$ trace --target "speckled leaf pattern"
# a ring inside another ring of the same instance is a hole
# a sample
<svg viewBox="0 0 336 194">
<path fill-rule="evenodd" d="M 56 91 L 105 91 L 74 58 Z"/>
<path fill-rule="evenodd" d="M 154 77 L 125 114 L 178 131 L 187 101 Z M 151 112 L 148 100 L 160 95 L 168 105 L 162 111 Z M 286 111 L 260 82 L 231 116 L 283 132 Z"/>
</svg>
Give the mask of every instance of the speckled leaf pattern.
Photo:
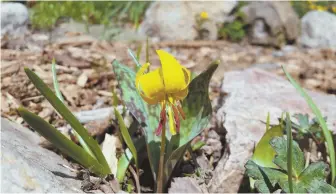
<svg viewBox="0 0 336 194">
<path fill-rule="evenodd" d="M 193 79 L 189 86 L 189 91 L 188 95 L 182 104 L 183 109 L 187 118 L 181 122 L 179 141 L 173 141 L 175 142 L 179 142 L 179 148 L 172 151 L 164 156 L 167 160 L 166 164 L 170 170 L 165 174 L 169 177 L 177 162 L 181 158 L 185 151 L 189 142 L 200 133 L 209 123 L 212 111 L 211 102 L 209 98 L 209 92 L 208 92 L 210 80 L 218 65 L 217 63 L 211 65 L 202 73 Z M 134 71 L 114 60 L 113 66 L 122 94 L 122 98 L 126 106 L 141 125 L 145 131 L 146 135 L 147 148 L 152 170 L 154 175 L 154 179 L 156 179 L 156 173 L 158 168 L 160 143 L 160 138 L 155 135 L 154 132 L 159 123 L 160 106 L 147 105 L 142 99 L 135 87 L 135 79 L 136 75 Z M 166 136 L 168 141 L 170 142 L 171 134 L 167 133 Z"/>
<path fill-rule="evenodd" d="M 158 167 L 160 148 L 160 141 L 159 137 L 155 136 L 154 132 L 158 125 L 159 121 L 160 107 L 155 105 L 150 106 L 145 103 L 138 92 L 135 85 L 135 79 L 136 75 L 134 71 L 128 67 L 121 64 L 116 59 L 113 63 L 114 72 L 118 81 L 119 87 L 122 93 L 122 99 L 127 108 L 140 124 L 144 130 L 146 135 L 147 149 L 152 170 L 155 180 L 156 176 L 156 172 Z"/>
<path fill-rule="evenodd" d="M 178 145 L 183 146 L 197 136 L 208 125 L 212 113 L 212 109 L 211 102 L 209 98 L 209 84 L 212 76 L 219 64 L 215 63 L 209 66 L 206 70 L 194 78 L 189 85 L 189 91 L 188 95 L 184 100 L 182 104 L 183 110 L 186 116 L 186 119 L 181 121 L 180 136 L 181 134 L 180 144 Z"/>
</svg>

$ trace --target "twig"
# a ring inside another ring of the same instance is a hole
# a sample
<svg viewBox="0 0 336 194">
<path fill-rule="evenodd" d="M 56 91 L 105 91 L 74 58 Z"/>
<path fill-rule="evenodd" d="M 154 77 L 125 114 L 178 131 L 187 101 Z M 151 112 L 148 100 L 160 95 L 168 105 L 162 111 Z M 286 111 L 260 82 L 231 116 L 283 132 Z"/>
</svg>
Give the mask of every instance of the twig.
<svg viewBox="0 0 336 194">
<path fill-rule="evenodd" d="M 22 99 L 21 102 L 29 101 L 41 98 L 44 96 L 41 95 L 37 95 L 39 96 L 35 96 Z"/>
<path fill-rule="evenodd" d="M 141 193 L 140 188 L 139 175 L 138 177 L 139 173 L 137 172 L 135 172 L 134 168 L 130 165 L 129 164 L 129 169 L 131 173 L 135 180 L 137 193 Z"/>
</svg>

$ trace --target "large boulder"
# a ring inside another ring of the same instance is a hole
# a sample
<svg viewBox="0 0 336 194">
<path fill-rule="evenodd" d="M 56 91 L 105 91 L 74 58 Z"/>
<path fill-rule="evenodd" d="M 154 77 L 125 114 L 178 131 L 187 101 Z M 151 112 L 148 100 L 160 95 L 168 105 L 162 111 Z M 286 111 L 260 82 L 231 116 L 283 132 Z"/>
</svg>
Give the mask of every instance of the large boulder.
<svg viewBox="0 0 336 194">
<path fill-rule="evenodd" d="M 247 24 L 249 24 L 249 33 L 248 33 L 250 42 L 254 44 L 266 45 L 270 45 L 279 47 L 286 43 L 286 40 L 290 42 L 294 41 L 298 38 L 300 31 L 300 21 L 297 15 L 292 7 L 291 8 L 290 2 L 285 2 L 269 1 L 267 2 L 251 2 L 245 6 L 241 10 L 245 15 L 244 19 Z"/>
<path fill-rule="evenodd" d="M 12 36 L 20 36 L 24 34 L 27 30 L 27 27 L 29 19 L 29 15 L 28 10 L 26 6 L 20 3 L 15 3 L 10 2 L 6 3 L 2 3 L 0 4 L 1 10 L 1 36 L 5 35 L 6 34 Z"/>
<path fill-rule="evenodd" d="M 204 2 L 182 1 L 157 1 L 152 3 L 150 7 L 146 10 L 145 18 L 140 27 L 140 31 L 146 34 L 151 37 L 157 37 L 162 40 L 193 40 L 197 38 L 198 34 L 196 28 L 195 30 L 196 21 L 195 19 L 197 15 L 204 11 L 208 13 L 209 21 L 216 23 L 221 23 L 225 22 L 228 18 L 229 13 L 232 11 L 237 4 L 237 1 L 226 1 L 210 2 L 202 1 Z M 206 30 L 212 31 L 217 28 L 213 28 L 213 25 L 207 24 L 210 28 Z M 217 38 L 212 36 L 211 40 L 212 39 Z M 210 34 L 214 34 L 214 32 L 210 32 Z"/>
<path fill-rule="evenodd" d="M 11 192 L 18 193 L 28 192 L 49 193 L 64 193 L 62 192 L 70 193 L 81 192 L 81 180 L 76 179 L 76 174 L 61 165 L 62 164 L 69 166 L 69 163 L 60 156 L 53 152 L 42 148 L 38 144 L 40 140 L 39 136 L 30 130 L 19 125 L 11 122 L 6 119 L 1 118 L 1 193 L 7 193 Z"/>
<path fill-rule="evenodd" d="M 236 71 L 225 73 L 223 84 L 221 90 L 229 95 L 224 99 L 224 103 L 217 113 L 217 119 L 222 125 L 223 131 L 218 132 L 226 134 L 226 140 L 229 154 L 221 158 L 214 172 L 214 174 L 209 184 L 209 192 L 234 193 L 238 192 L 239 187 L 244 175 L 245 170 L 244 166 L 247 161 L 252 155 L 254 146 L 260 139 L 265 131 L 265 123 L 268 111 L 270 114 L 270 120 L 271 124 L 278 124 L 277 118 L 281 117 L 282 112 L 287 111 L 292 115 L 295 113 L 308 113 L 310 118 L 314 117 L 311 110 L 303 98 L 287 80 L 259 69 L 255 68 L 242 71 Z M 315 92 L 308 92 L 319 108 L 324 116 L 328 117 L 327 124 L 329 129 L 336 133 L 336 96 L 323 94 Z"/>
<path fill-rule="evenodd" d="M 299 39 L 299 43 L 304 47 L 319 48 L 325 48 L 329 47 L 332 48 L 336 48 L 336 16 L 331 13 L 323 11 L 310 11 L 304 15 L 301 21 L 302 34 Z"/>
</svg>

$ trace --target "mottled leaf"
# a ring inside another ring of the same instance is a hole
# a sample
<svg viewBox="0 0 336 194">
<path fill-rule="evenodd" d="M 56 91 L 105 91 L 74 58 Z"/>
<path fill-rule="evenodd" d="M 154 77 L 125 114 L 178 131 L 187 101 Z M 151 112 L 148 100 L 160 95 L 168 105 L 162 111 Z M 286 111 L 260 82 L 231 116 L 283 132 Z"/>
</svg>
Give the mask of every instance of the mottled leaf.
<svg viewBox="0 0 336 194">
<path fill-rule="evenodd" d="M 218 66 L 217 62 L 211 65 L 203 72 L 191 81 L 189 85 L 189 91 L 188 96 L 184 100 L 182 104 L 183 110 L 187 119 L 181 121 L 180 134 L 179 149 L 174 150 L 171 155 L 166 162 L 166 165 L 168 169 L 167 175 L 169 178 L 175 166 L 181 158 L 187 148 L 186 145 L 190 143 L 191 140 L 201 133 L 203 129 L 207 126 L 210 120 L 212 113 L 212 109 L 211 102 L 209 98 L 209 85 L 212 75 Z"/>
<path fill-rule="evenodd" d="M 130 112 L 135 118 L 144 130 L 145 136 L 146 138 L 148 155 L 151 166 L 152 172 L 153 172 L 154 180 L 156 179 L 156 174 L 158 167 L 160 151 L 160 138 L 155 135 L 154 132 L 158 125 L 159 121 L 160 107 L 156 105 L 148 106 L 143 100 L 137 90 L 135 86 L 135 79 L 136 75 L 135 72 L 128 67 L 121 64 L 116 60 L 113 63 L 113 68 L 120 88 L 122 93 L 122 99 L 127 108 Z"/>
</svg>

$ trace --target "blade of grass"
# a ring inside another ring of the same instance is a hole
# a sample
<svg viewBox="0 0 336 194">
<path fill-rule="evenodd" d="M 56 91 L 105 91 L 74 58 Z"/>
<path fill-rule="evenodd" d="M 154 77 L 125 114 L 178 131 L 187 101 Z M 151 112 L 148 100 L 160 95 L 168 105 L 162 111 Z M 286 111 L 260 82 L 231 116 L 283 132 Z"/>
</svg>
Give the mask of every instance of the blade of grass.
<svg viewBox="0 0 336 194">
<path fill-rule="evenodd" d="M 146 63 L 149 63 L 149 39 L 147 36 L 146 43 Z"/>
<path fill-rule="evenodd" d="M 25 71 L 27 75 L 32 82 L 35 86 L 40 92 L 49 102 L 58 112 L 83 139 L 87 144 L 88 145 L 100 164 L 102 165 L 105 171 L 105 172 L 110 173 L 111 171 L 103 154 L 96 140 L 95 140 L 88 134 L 87 130 L 83 127 L 79 121 L 68 109 L 51 90 L 34 72 L 27 68 L 25 68 Z"/>
<path fill-rule="evenodd" d="M 55 60 L 54 58 L 52 62 L 52 66 L 53 84 L 56 95 L 60 100 L 64 105 L 64 99 L 61 93 L 59 88 L 59 84 L 57 79 L 56 66 Z M 75 136 L 78 140 L 80 144 L 84 149 L 87 152 L 94 158 L 96 159 L 96 158 L 89 147 L 88 146 L 78 133 L 74 130 L 73 131 Z"/>
<path fill-rule="evenodd" d="M 284 72 L 291 83 L 306 101 L 317 118 L 321 127 L 327 144 L 331 167 L 331 182 L 334 186 L 336 183 L 335 184 L 336 172 L 336 165 L 335 152 L 335 148 L 333 143 L 333 139 L 331 133 L 328 128 L 326 123 L 319 109 L 313 101 L 312 99 L 304 90 L 291 76 L 286 70 L 284 66 L 282 66 Z"/>
<path fill-rule="evenodd" d="M 142 45 L 140 45 L 137 50 L 136 57 L 137 61 L 141 60 L 140 59 L 140 54 L 142 49 Z"/>
<path fill-rule="evenodd" d="M 55 91 L 57 97 L 64 103 L 64 99 L 61 93 L 59 88 L 59 84 L 57 80 L 56 65 L 55 60 L 53 57 L 52 64 L 52 70 L 53 80 L 53 84 Z"/>
<path fill-rule="evenodd" d="M 290 117 L 288 111 L 286 114 L 286 124 L 287 142 L 287 165 L 288 181 L 290 193 L 293 193 L 293 187 L 292 170 L 292 157 L 293 153 L 292 146 L 292 130 Z"/>
<path fill-rule="evenodd" d="M 124 153 L 120 158 L 118 161 L 118 165 L 117 174 L 116 176 L 119 182 L 123 182 L 125 175 L 129 165 L 131 162 L 133 158 L 133 156 L 130 150 L 130 149 L 127 148 Z M 137 150 L 137 152 L 141 152 L 145 147 L 146 143 L 145 138 L 146 137 L 142 136 L 134 142 L 135 146 Z"/>
<path fill-rule="evenodd" d="M 120 130 L 123 138 L 126 144 L 130 150 L 134 158 L 136 166 L 136 170 L 139 177 L 138 168 L 139 168 L 138 163 L 137 151 L 134 145 L 131 137 L 126 126 L 122 117 L 118 110 L 115 108 L 114 107 L 114 111 L 118 121 Z"/>
<path fill-rule="evenodd" d="M 270 129 L 270 114 L 268 111 L 266 122 L 266 131 Z"/>
<path fill-rule="evenodd" d="M 51 125 L 38 116 L 30 112 L 23 107 L 19 107 L 18 110 L 19 113 L 26 122 L 36 131 L 42 136 L 44 137 L 64 153 L 72 158 L 89 170 L 98 175 L 103 176 L 108 174 L 101 164 L 99 164 L 97 160 L 92 157 L 80 147 L 70 140 L 65 137 L 64 135 Z"/>
<path fill-rule="evenodd" d="M 136 69 L 140 68 L 141 66 L 141 65 L 138 61 L 134 54 L 133 53 L 131 49 L 128 49 L 128 53 L 136 64 Z"/>
</svg>

